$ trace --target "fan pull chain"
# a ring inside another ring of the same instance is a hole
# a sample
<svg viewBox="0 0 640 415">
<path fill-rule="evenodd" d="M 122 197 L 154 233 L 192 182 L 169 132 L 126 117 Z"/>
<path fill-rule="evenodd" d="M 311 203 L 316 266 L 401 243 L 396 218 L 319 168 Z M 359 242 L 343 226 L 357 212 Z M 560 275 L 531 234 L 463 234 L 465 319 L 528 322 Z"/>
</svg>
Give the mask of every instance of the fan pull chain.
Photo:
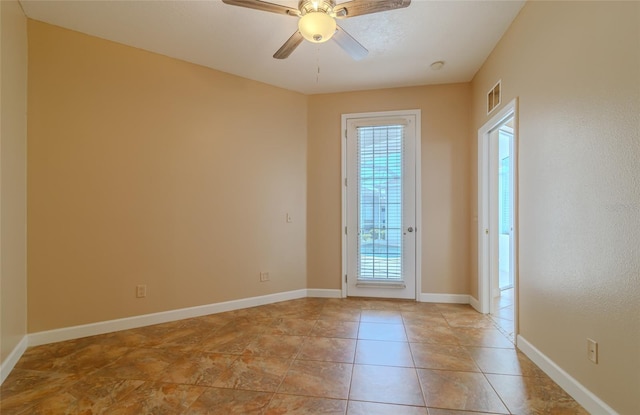
<svg viewBox="0 0 640 415">
<path fill-rule="evenodd" d="M 317 67 L 316 84 L 320 83 L 319 82 L 320 70 L 320 47 L 318 47 L 317 52 Z"/>
</svg>

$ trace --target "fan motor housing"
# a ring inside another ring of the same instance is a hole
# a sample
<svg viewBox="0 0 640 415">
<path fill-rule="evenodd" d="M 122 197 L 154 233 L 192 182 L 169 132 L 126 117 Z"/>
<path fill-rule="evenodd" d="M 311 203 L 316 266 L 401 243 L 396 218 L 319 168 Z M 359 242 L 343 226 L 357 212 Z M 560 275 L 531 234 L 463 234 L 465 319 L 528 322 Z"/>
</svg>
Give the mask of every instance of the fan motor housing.
<svg viewBox="0 0 640 415">
<path fill-rule="evenodd" d="M 308 13 L 315 12 L 323 12 L 327 14 L 331 14 L 336 4 L 335 0 L 300 0 L 298 7 L 302 16 Z"/>
</svg>

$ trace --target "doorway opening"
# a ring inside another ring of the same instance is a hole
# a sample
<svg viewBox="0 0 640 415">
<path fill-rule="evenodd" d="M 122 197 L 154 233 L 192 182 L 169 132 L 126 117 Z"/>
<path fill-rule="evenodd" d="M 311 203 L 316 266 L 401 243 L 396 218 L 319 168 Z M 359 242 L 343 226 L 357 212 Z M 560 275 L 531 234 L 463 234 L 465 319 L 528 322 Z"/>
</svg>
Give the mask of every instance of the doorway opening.
<svg viewBox="0 0 640 415">
<path fill-rule="evenodd" d="M 480 311 L 489 314 L 498 328 L 514 342 L 517 333 L 517 171 L 517 103 L 514 99 L 478 131 L 478 218 L 478 235 L 479 297 Z"/>
<path fill-rule="evenodd" d="M 419 240 L 417 234 L 419 227 L 419 186 L 420 110 L 354 114 L 343 115 L 343 230 L 343 296 L 394 298 L 416 298 L 419 269 Z"/>
</svg>

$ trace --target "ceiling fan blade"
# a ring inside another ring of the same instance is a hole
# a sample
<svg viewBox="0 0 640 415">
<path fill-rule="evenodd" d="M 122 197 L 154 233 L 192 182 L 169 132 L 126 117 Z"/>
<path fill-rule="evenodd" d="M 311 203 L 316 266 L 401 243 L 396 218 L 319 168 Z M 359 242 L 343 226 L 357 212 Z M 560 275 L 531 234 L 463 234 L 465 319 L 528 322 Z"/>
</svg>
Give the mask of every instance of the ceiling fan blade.
<svg viewBox="0 0 640 415">
<path fill-rule="evenodd" d="M 363 46 L 354 38 L 347 32 L 343 28 L 338 25 L 336 32 L 332 38 L 336 41 L 341 48 L 347 52 L 353 59 L 358 61 L 362 59 L 368 55 L 368 50 Z"/>
<path fill-rule="evenodd" d="M 222 0 L 225 4 L 259 10 L 269 12 L 288 15 L 295 16 L 299 16 L 300 10 L 289 7 L 260 0 Z"/>
<path fill-rule="evenodd" d="M 282 46 L 273 56 L 274 58 L 279 59 L 286 59 L 302 42 L 304 38 L 300 32 L 296 31 Z"/>
<path fill-rule="evenodd" d="M 336 5 L 334 9 L 337 18 L 347 18 L 362 15 L 398 9 L 404 8 L 409 6 L 412 0 L 380 0 L 376 1 L 368 0 L 370 1 L 362 0 L 352 0 L 347 2 Z"/>
</svg>

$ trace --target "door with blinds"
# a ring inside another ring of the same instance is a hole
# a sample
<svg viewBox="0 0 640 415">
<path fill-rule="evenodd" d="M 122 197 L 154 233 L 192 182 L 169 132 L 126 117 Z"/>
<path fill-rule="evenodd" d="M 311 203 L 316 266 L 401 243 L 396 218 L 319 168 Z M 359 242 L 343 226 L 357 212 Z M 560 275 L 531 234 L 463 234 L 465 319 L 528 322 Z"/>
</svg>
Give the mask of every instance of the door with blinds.
<svg viewBox="0 0 640 415">
<path fill-rule="evenodd" d="M 405 113 L 383 113 L 376 116 L 343 116 L 346 131 L 344 185 L 343 219 L 345 223 L 345 240 L 346 250 L 343 249 L 346 290 L 348 296 L 396 298 L 416 298 L 416 245 L 418 233 L 416 218 L 416 189 L 417 125 L 419 121 L 419 112 L 414 111 Z"/>
</svg>

